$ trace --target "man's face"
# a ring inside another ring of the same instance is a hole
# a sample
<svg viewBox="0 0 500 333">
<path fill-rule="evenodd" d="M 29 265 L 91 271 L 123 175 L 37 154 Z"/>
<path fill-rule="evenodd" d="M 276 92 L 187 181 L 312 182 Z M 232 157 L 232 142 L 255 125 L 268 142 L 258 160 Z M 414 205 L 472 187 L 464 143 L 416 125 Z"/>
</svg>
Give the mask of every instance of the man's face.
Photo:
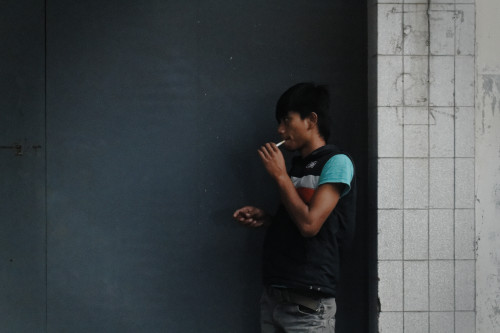
<svg viewBox="0 0 500 333">
<path fill-rule="evenodd" d="M 285 117 L 281 120 L 278 126 L 278 132 L 284 141 L 285 139 L 284 147 L 288 150 L 293 150 L 291 151 L 299 150 L 305 145 L 307 144 L 310 133 L 310 121 L 309 117 L 302 119 L 299 113 L 294 111 L 289 111 Z"/>
</svg>

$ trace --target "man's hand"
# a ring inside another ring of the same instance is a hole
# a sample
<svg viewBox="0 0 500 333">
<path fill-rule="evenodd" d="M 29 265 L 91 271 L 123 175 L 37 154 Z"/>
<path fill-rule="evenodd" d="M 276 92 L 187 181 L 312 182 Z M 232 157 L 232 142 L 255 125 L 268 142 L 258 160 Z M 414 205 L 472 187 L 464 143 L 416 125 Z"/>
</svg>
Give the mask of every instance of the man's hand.
<svg viewBox="0 0 500 333">
<path fill-rule="evenodd" d="M 269 224 L 271 220 L 271 218 L 267 213 L 260 209 L 252 206 L 244 206 L 234 212 L 233 217 L 236 220 L 241 224 L 245 226 L 254 227 L 260 227 Z"/>
<path fill-rule="evenodd" d="M 284 158 L 282 153 L 275 143 L 267 143 L 258 150 L 258 152 L 264 166 L 269 174 L 276 180 L 280 179 L 282 177 L 288 177 Z"/>
</svg>

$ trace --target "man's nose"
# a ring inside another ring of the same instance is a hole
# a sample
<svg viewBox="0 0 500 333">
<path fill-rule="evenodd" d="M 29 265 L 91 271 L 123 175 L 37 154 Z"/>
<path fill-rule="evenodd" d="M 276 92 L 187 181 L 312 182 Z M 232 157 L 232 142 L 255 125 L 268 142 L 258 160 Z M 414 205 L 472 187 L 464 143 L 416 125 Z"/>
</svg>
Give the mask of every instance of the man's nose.
<svg viewBox="0 0 500 333">
<path fill-rule="evenodd" d="M 281 123 L 278 126 L 277 131 L 279 134 L 283 134 L 285 130 L 283 122 L 279 122 Z"/>
</svg>

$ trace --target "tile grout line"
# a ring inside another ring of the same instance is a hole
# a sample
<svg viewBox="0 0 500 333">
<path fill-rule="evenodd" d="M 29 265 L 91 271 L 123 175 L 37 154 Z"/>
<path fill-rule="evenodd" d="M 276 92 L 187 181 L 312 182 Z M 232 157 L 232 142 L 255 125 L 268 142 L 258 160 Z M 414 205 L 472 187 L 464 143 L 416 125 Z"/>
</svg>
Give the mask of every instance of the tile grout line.
<svg viewBox="0 0 500 333">
<path fill-rule="evenodd" d="M 402 105 L 401 109 L 402 129 L 402 195 L 402 263 L 402 277 L 401 275 L 402 283 L 402 323 L 403 333 L 405 330 L 405 270 L 406 265 L 405 254 L 405 217 L 406 213 L 405 206 L 405 136 L 405 37 L 404 33 L 405 13 L 405 0 L 403 0 L 401 11 L 401 43 L 402 51 L 401 49 L 402 70 L 401 74 L 402 82 Z"/>
<path fill-rule="evenodd" d="M 430 225 L 430 186 L 431 188 L 430 179 L 431 174 L 430 167 L 430 153 L 431 149 L 430 140 L 430 117 L 431 119 L 430 100 L 431 95 L 430 86 L 430 76 L 431 72 L 430 68 L 431 58 L 431 41 L 430 6 L 431 0 L 427 0 L 427 39 L 427 95 L 427 141 L 428 149 L 427 154 L 428 158 L 427 165 L 427 183 L 428 187 L 427 192 L 427 267 L 428 271 L 427 273 L 428 277 L 427 286 L 427 311 L 428 309 L 427 316 L 428 321 L 427 326 L 427 331 L 430 332 L 430 303 L 431 299 L 430 290 Z"/>
<path fill-rule="evenodd" d="M 456 140 L 457 136 L 456 127 L 457 112 L 456 93 L 456 67 L 457 45 L 457 11 L 456 2 L 455 0 L 454 9 L 454 59 L 453 57 L 454 65 L 454 71 L 453 104 L 454 109 L 453 136 L 454 139 L 453 144 L 453 171 L 454 175 L 453 188 L 453 254 L 453 320 L 453 330 L 455 333 L 457 329 L 456 324 L 457 319 L 456 296 L 457 289 L 456 274 L 456 206 Z"/>
<path fill-rule="evenodd" d="M 477 258 L 475 242 L 476 238 L 476 205 L 477 201 L 475 197 L 476 195 L 474 192 L 473 217 L 473 234 L 474 244 L 473 248 L 474 268 L 474 301 L 473 305 L 474 319 L 476 319 L 477 315 L 477 263 L 476 257 Z M 474 65 L 473 76 L 473 91 L 476 92 L 476 39 L 476 1 L 474 0 L 473 7 L 474 11 L 473 36 L 474 51 L 473 60 Z M 473 175 L 474 173 L 473 187 L 475 193 L 476 183 L 476 172 L 475 168 L 476 164 L 476 152 L 475 135 L 473 138 L 474 150 L 474 154 L 473 158 L 474 162 Z M 474 92 L 473 99 L 473 122 L 474 134 L 475 132 L 475 113 L 476 95 Z M 474 320 L 474 331 L 476 331 L 476 320 Z"/>
<path fill-rule="evenodd" d="M 453 70 L 453 80 L 454 84 L 453 89 L 453 135 L 453 173 L 454 174 L 453 181 L 453 332 L 456 332 L 456 264 L 456 136 L 457 138 L 456 127 L 457 112 L 456 101 L 456 64 L 457 42 L 457 19 L 456 17 L 457 13 L 456 2 L 455 0 L 454 9 L 454 52 L 453 61 L 454 65 Z"/>
</svg>

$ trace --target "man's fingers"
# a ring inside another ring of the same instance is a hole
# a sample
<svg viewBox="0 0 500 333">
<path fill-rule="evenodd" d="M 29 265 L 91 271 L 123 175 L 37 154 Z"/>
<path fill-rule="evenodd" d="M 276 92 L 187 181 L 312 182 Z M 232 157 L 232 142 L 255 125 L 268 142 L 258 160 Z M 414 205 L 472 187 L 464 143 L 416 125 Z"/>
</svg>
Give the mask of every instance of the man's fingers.
<svg viewBox="0 0 500 333">
<path fill-rule="evenodd" d="M 260 157 L 263 161 L 267 160 L 269 157 L 268 158 L 268 154 L 265 153 L 260 149 L 259 148 L 258 153 Z"/>
<path fill-rule="evenodd" d="M 239 209 L 237 210 L 233 213 L 233 217 L 236 218 L 238 218 L 242 213 L 242 209 Z"/>
<path fill-rule="evenodd" d="M 275 152 L 278 150 L 279 150 L 275 143 L 273 142 L 269 142 L 271 143 L 267 143 L 267 145 L 270 151 Z"/>
<path fill-rule="evenodd" d="M 266 143 L 265 146 L 266 149 L 269 154 L 273 153 L 277 147 L 276 147 L 274 143 Z"/>
<path fill-rule="evenodd" d="M 263 159 L 268 159 L 272 157 L 272 154 L 276 153 L 277 150 L 279 150 L 274 143 L 270 142 L 272 143 L 266 143 L 265 145 L 261 146 L 259 150 L 258 151 L 260 155 Z"/>
<path fill-rule="evenodd" d="M 262 211 L 259 209 L 252 206 L 245 206 L 233 212 L 233 218 L 237 221 L 242 225 L 249 227 L 256 228 L 265 224 L 261 221 L 262 217 Z"/>
<path fill-rule="evenodd" d="M 241 221 L 248 220 L 252 220 L 256 214 L 256 211 L 248 207 L 237 210 L 233 215 L 233 217 Z"/>
<path fill-rule="evenodd" d="M 259 152 L 260 153 L 262 157 L 267 158 L 269 158 L 270 155 L 268 149 L 267 151 L 267 147 L 265 145 L 260 147 Z"/>
</svg>

